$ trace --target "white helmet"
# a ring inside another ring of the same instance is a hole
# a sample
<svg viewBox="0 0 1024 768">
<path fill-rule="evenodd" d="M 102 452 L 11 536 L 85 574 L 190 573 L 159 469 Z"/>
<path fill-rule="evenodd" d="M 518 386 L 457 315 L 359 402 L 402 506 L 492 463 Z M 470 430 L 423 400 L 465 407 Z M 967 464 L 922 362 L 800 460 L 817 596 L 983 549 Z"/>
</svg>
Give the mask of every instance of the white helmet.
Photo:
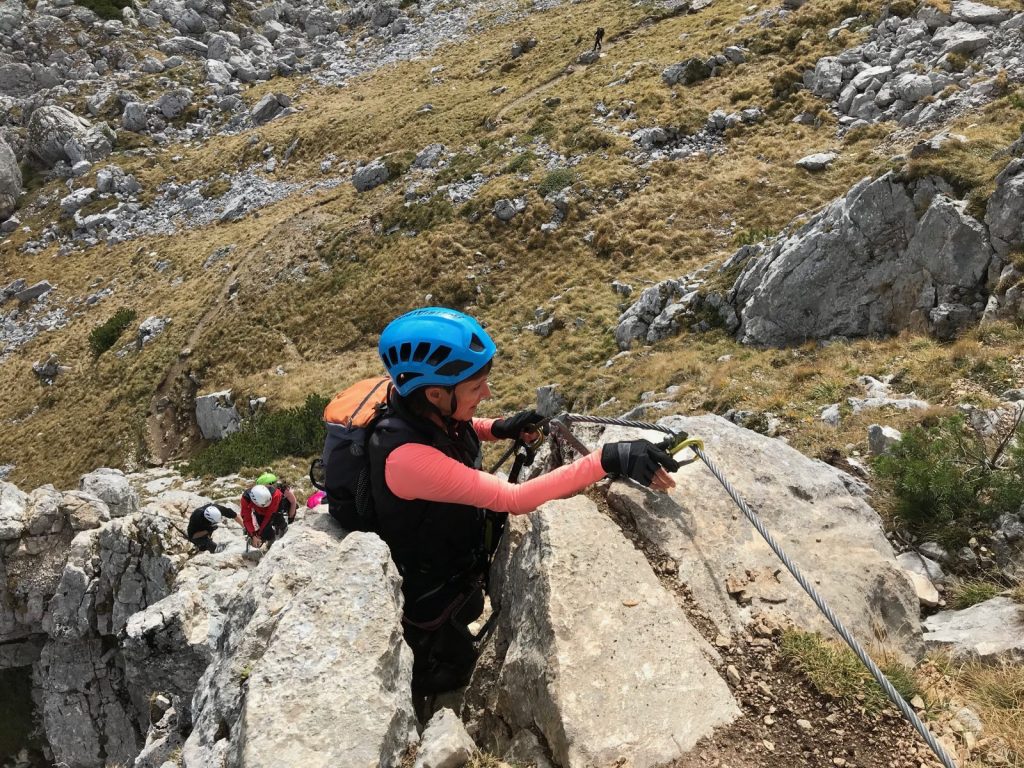
<svg viewBox="0 0 1024 768">
<path fill-rule="evenodd" d="M 260 508 L 266 508 L 271 504 L 272 498 L 272 493 L 269 487 L 265 485 L 257 485 L 250 489 L 249 494 L 250 499 L 254 505 Z"/>
<path fill-rule="evenodd" d="M 203 514 L 206 520 L 215 525 L 221 524 L 222 518 L 222 514 L 216 506 L 212 505 L 206 507 Z"/>
</svg>

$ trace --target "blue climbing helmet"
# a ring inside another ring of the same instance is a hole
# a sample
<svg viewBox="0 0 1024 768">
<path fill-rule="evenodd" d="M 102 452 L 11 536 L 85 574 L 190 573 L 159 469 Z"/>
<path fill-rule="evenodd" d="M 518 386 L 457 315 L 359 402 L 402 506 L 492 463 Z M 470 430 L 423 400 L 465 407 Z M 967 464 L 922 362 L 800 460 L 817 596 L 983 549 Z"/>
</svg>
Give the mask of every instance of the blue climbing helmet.
<svg viewBox="0 0 1024 768">
<path fill-rule="evenodd" d="M 429 307 L 411 311 L 395 319 L 386 327 L 381 335 L 378 348 L 380 356 L 399 395 L 404 396 L 424 387 L 431 386 L 451 387 L 475 375 L 491 361 L 496 351 L 496 345 L 475 318 L 455 310 L 437 307 Z"/>
</svg>

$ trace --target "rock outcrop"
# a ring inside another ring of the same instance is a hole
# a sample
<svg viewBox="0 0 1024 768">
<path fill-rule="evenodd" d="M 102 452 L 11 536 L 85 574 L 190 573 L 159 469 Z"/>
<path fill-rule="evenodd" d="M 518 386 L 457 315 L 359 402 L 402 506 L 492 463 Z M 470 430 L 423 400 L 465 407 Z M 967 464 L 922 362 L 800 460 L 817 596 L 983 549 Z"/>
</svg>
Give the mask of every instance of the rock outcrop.
<svg viewBox="0 0 1024 768">
<path fill-rule="evenodd" d="M 112 151 L 116 136 L 104 122 L 95 125 L 59 106 L 44 106 L 34 111 L 28 123 L 28 142 L 27 147 L 29 154 L 45 168 L 49 168 L 62 161 L 72 165 L 82 160 L 94 162 L 103 158 Z"/>
<path fill-rule="evenodd" d="M 1008 597 L 996 597 L 960 611 L 944 611 L 928 618 L 924 624 L 925 631 L 924 639 L 928 648 L 948 651 L 954 658 L 979 660 L 987 662 L 1005 661 L 1019 663 L 1024 662 L 1024 613 L 1020 604 Z"/>
<path fill-rule="evenodd" d="M 0 135 L 0 220 L 6 219 L 17 209 L 22 191 L 22 175 L 17 159 L 5 140 Z"/>
<path fill-rule="evenodd" d="M 878 516 L 865 500 L 865 489 L 860 482 L 833 467 L 808 458 L 784 444 L 732 424 L 717 416 L 670 417 L 658 423 L 702 437 L 709 455 L 856 637 L 870 643 L 881 628 L 890 644 L 915 658 L 922 648 L 918 601 L 912 585 L 897 563 Z M 725 635 L 764 620 L 769 625 L 790 625 L 831 634 L 830 625 L 701 462 L 696 462 L 675 473 L 677 487 L 664 497 L 625 483 L 612 484 L 608 502 L 628 516 L 642 536 L 659 555 L 677 564 L 677 581 L 688 586 L 697 602 Z M 637 432 L 611 428 L 601 438 L 606 441 L 637 437 Z"/>
<path fill-rule="evenodd" d="M 928 180 L 905 183 L 888 174 L 878 179 L 861 182 L 790 236 L 783 236 L 747 260 L 727 298 L 739 317 L 738 339 L 745 344 L 787 345 L 811 339 L 890 335 L 905 329 L 928 330 L 945 339 L 979 320 L 987 299 L 986 282 L 993 253 L 984 226 L 965 212 L 965 203 L 953 200 L 941 183 Z"/>
<path fill-rule="evenodd" d="M 184 768 L 266 767 L 279 766 L 397 765 L 408 745 L 418 740 L 410 690 L 412 657 L 402 633 L 400 579 L 385 544 L 373 534 L 353 533 L 342 539 L 335 522 L 326 515 L 317 515 L 310 526 L 295 526 L 259 564 L 245 590 L 237 594 L 226 615 L 216 658 L 200 681 L 193 704 L 194 728 L 181 751 Z"/>
<path fill-rule="evenodd" d="M 663 764 L 692 747 L 701 737 L 739 716 L 737 704 L 710 661 L 716 654 L 690 624 L 673 597 L 665 591 L 641 553 L 625 540 L 617 527 L 584 496 L 546 504 L 524 523 L 526 529 L 501 578 L 501 614 L 495 636 L 496 662 L 484 662 L 470 689 L 488 689 L 485 676 L 497 674 L 490 701 L 476 710 L 492 713 L 476 725 L 477 740 L 501 755 L 522 730 L 538 729 L 559 766 L 606 765 L 621 757 L 638 768 Z"/>
</svg>

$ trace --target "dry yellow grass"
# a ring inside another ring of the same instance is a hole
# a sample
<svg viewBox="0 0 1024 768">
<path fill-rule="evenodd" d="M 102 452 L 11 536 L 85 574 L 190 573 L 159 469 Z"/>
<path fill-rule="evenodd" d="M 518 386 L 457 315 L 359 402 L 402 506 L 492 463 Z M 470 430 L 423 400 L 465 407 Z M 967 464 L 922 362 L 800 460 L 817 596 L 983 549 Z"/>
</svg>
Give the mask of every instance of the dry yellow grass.
<svg viewBox="0 0 1024 768">
<path fill-rule="evenodd" d="M 144 459 L 145 418 L 153 393 L 184 346 L 192 350 L 186 366 L 207 391 L 224 387 L 268 397 L 272 408 L 299 404 L 309 392 L 329 393 L 376 369 L 375 336 L 390 317 L 428 300 L 461 307 L 482 317 L 500 345 L 492 411 L 524 405 L 537 385 L 558 383 L 579 408 L 592 408 L 613 397 L 627 407 L 644 391 L 680 385 L 679 410 L 769 409 L 777 411 L 793 444 L 812 454 L 863 442 L 863 419 L 845 419 L 838 432 L 817 424 L 818 408 L 858 393 L 851 382 L 858 373 L 899 373 L 903 386 L 940 405 L 953 403 L 955 381 L 968 381 L 994 395 L 1019 362 L 1020 331 L 1009 327 L 977 334 L 954 346 L 908 338 L 781 351 L 744 349 L 720 334 L 678 337 L 603 365 L 617 351 L 611 333 L 622 300 L 608 286 L 614 278 L 642 286 L 726 257 L 744 233 L 774 231 L 841 194 L 857 179 L 889 169 L 891 155 L 906 151 L 916 137 L 878 126 L 838 141 L 830 117 L 817 129 L 790 122 L 799 110 L 822 112 L 822 104 L 805 93 L 785 94 L 775 73 L 802 68 L 859 40 L 858 32 L 827 40 L 827 28 L 855 11 L 878 12 L 881 2 L 832 0 L 809 4 L 772 28 L 739 24 L 748 3 L 725 0 L 708 13 L 661 18 L 656 8 L 597 0 L 533 14 L 511 25 L 491 27 L 422 61 L 402 63 L 356 79 L 345 89 L 274 80 L 245 94 L 253 102 L 269 89 L 293 92 L 298 113 L 244 134 L 146 157 L 118 158 L 143 184 L 148 200 L 165 180 L 207 179 L 215 190 L 222 173 L 247 168 L 271 145 L 279 151 L 299 139 L 290 163 L 274 175 L 289 182 L 320 178 L 319 163 L 330 152 L 349 164 L 440 142 L 458 153 L 456 167 L 492 176 L 468 206 L 403 207 L 404 178 L 359 196 L 348 183 L 314 195 L 296 195 L 239 221 L 57 257 L 54 249 L 33 257 L 8 248 L 0 278 L 58 279 L 58 298 L 85 296 L 96 277 L 117 281 L 114 296 L 78 313 L 66 329 L 37 339 L 0 365 L 4 425 L 0 453 L 18 465 L 15 481 L 67 485 L 91 466 Z M 724 155 L 638 167 L 622 155 L 632 144 L 594 121 L 598 100 L 613 108 L 632 100 L 636 120 L 618 127 L 699 125 L 710 110 L 760 105 L 768 113 L 763 124 L 731 132 Z M 1023 113 L 1008 96 L 952 127 L 968 136 L 976 184 L 989 186 L 999 163 L 984 154 L 1017 138 Z M 174 319 L 166 332 L 140 352 L 90 359 L 87 334 L 122 306 Z M 521 152 L 535 150 L 531 129 L 564 156 L 576 155 L 573 208 L 558 232 L 538 232 L 554 211 L 536 190 L 549 172 L 539 161 L 508 167 Z M 689 55 L 714 52 L 739 41 L 755 52 L 755 60 L 693 87 L 664 87 L 660 70 Z M 29 366 L 52 350 L 74 370 L 51 387 L 40 386 Z M 795 158 L 826 147 L 842 152 L 830 172 L 813 176 L 793 167 Z M 608 31 L 603 59 L 587 68 L 572 63 L 598 24 Z M 493 200 L 525 195 L 528 210 L 505 226 L 489 215 Z M 563 326 L 547 340 L 522 330 L 545 307 Z M 201 268 L 208 254 L 231 243 L 232 274 Z M 502 73 L 513 40 L 534 36 L 539 44 Z M 392 221 L 421 230 L 416 237 L 380 234 Z M 41 216 L 25 220 L 37 232 L 55 212 L 55 201 Z M 931 161 L 937 170 L 959 165 L 959 156 Z M 160 276 L 151 268 L 159 258 L 174 265 Z M 233 300 L 223 295 L 229 281 L 240 285 Z M 294 270 L 311 261 L 314 266 L 299 280 Z"/>
</svg>

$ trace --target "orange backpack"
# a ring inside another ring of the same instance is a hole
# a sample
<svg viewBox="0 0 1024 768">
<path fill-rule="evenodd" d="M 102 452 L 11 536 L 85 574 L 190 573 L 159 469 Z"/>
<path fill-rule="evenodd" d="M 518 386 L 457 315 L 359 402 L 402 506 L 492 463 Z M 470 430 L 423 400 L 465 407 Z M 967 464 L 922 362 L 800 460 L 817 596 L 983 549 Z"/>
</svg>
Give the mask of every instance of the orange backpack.
<svg viewBox="0 0 1024 768">
<path fill-rule="evenodd" d="M 310 479 L 314 486 L 326 492 L 330 514 L 347 530 L 373 531 L 376 523 L 370 489 L 369 470 L 366 448 L 373 426 L 383 412 L 391 389 L 390 380 L 386 377 L 373 377 L 356 383 L 336 395 L 325 408 L 324 420 L 327 431 L 322 457 L 314 461 L 310 469 Z"/>
</svg>

